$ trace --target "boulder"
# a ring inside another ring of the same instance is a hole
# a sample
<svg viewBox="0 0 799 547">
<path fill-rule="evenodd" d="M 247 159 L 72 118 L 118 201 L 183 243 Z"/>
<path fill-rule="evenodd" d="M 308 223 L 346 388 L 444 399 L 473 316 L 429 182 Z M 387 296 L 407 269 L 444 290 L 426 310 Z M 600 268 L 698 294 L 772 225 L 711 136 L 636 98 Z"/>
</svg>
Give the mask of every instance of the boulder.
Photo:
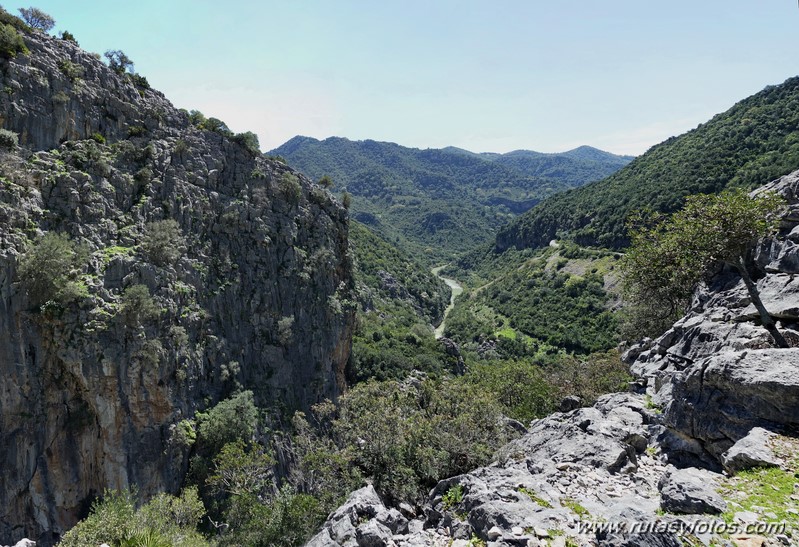
<svg viewBox="0 0 799 547">
<path fill-rule="evenodd" d="M 778 467 L 781 463 L 770 448 L 770 444 L 775 436 L 772 432 L 756 426 L 743 438 L 739 440 L 728 450 L 722 456 L 722 462 L 726 470 L 733 473 L 756 467 Z"/>
<path fill-rule="evenodd" d="M 374 518 L 382 514 L 384 522 L 391 522 L 399 513 L 395 514 L 387 509 L 371 484 L 351 493 L 346 502 L 332 513 L 324 524 L 321 531 L 306 544 L 309 547 L 352 547 L 366 545 L 373 546 L 386 545 L 378 542 L 383 538 L 391 538 L 393 532 L 385 525 Z M 407 519 L 404 524 L 407 528 Z"/>
<path fill-rule="evenodd" d="M 714 490 L 712 481 L 707 472 L 694 468 L 673 471 L 664 475 L 658 485 L 661 495 L 661 508 L 667 512 L 683 514 L 720 514 L 726 510 L 726 504 L 719 494 Z"/>
</svg>

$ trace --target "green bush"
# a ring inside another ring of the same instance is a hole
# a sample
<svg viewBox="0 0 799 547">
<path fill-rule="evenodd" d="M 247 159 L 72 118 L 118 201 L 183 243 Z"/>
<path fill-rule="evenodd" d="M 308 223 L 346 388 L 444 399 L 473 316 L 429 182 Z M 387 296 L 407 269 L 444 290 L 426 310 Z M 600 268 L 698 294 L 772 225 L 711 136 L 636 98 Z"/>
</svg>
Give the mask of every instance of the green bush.
<svg viewBox="0 0 799 547">
<path fill-rule="evenodd" d="M 67 234 L 51 232 L 46 234 L 26 251 L 19 260 L 18 276 L 29 297 L 32 304 L 37 307 L 50 300 L 63 307 L 86 293 L 85 288 L 76 278 L 87 259 L 87 251 L 69 239 Z"/>
<path fill-rule="evenodd" d="M 318 529 L 327 515 L 327 511 L 323 510 L 318 500 L 313 496 L 297 493 L 289 487 L 283 487 L 274 497 L 263 503 L 254 496 L 235 496 L 232 500 L 230 509 L 226 512 L 226 519 L 231 531 L 222 539 L 229 545 L 245 545 L 255 547 L 291 547 L 303 545 Z"/>
<path fill-rule="evenodd" d="M 155 546 L 178 547 L 209 547 L 210 543 L 195 529 L 204 514 L 205 510 L 195 488 L 186 488 L 179 497 L 163 493 L 157 495 L 148 503 L 136 510 L 135 503 L 135 494 L 129 491 L 107 491 L 102 499 L 94 502 L 88 517 L 80 522 L 65 534 L 60 542 L 58 547 L 82 547 L 106 543 L 112 545 L 123 547 L 151 547 Z"/>
<path fill-rule="evenodd" d="M 64 75 L 73 83 L 77 81 L 84 76 L 85 71 L 83 66 L 77 64 L 65 59 L 61 59 L 58 64 L 59 68 Z"/>
<path fill-rule="evenodd" d="M 463 380 L 491 393 L 502 404 L 505 415 L 526 424 L 553 411 L 555 407 L 554 393 L 540 367 L 531 360 L 511 360 L 502 361 L 481 362 L 470 367 L 469 372 L 464 376 Z"/>
<path fill-rule="evenodd" d="M 300 201 L 302 194 L 302 187 L 298 177 L 292 173 L 286 172 L 281 175 L 278 183 L 279 189 L 289 203 L 296 204 Z"/>
<path fill-rule="evenodd" d="M 0 129 L 0 148 L 8 150 L 15 150 L 18 146 L 18 136 L 15 132 L 5 129 Z"/>
<path fill-rule="evenodd" d="M 430 489 L 442 479 L 463 473 L 489 462 L 494 452 L 508 440 L 510 433 L 502 424 L 500 406 L 490 394 L 471 384 L 449 380 L 425 379 L 417 382 L 367 382 L 358 385 L 340 399 L 339 419 L 334 422 L 334 432 L 342 447 L 349 447 L 355 464 L 373 480 L 376 489 L 390 499 L 416 503 L 425 498 Z"/>
<path fill-rule="evenodd" d="M 257 422 L 257 410 L 254 403 L 253 393 L 249 391 L 244 391 L 228 399 L 222 401 L 206 412 L 198 412 L 196 416 L 197 426 L 197 440 L 205 452 L 215 455 L 227 444 L 240 440 L 249 441 L 254 433 Z"/>
<path fill-rule="evenodd" d="M 255 133 L 250 132 L 238 133 L 232 137 L 232 140 L 245 148 L 248 152 L 254 156 L 261 155 L 260 147 L 258 137 Z"/>
<path fill-rule="evenodd" d="M 148 223 L 145 227 L 144 236 L 139 248 L 145 258 L 157 266 L 166 267 L 174 264 L 185 250 L 185 240 L 179 225 L 174 219 L 167 219 Z"/>
<path fill-rule="evenodd" d="M 62 31 L 60 38 L 62 39 L 62 40 L 71 42 L 76 45 L 79 45 L 75 37 L 72 33 L 67 30 Z"/>
<path fill-rule="evenodd" d="M 137 326 L 148 321 L 156 319 L 160 316 L 161 310 L 152 297 L 149 289 L 146 285 L 138 284 L 125 289 L 121 297 L 120 308 L 121 313 L 126 323 L 130 326 Z"/>
<path fill-rule="evenodd" d="M 8 59 L 15 57 L 18 54 L 27 54 L 29 51 L 25 43 L 23 38 L 13 26 L 4 23 L 0 25 L 0 55 Z"/>
<path fill-rule="evenodd" d="M 109 64 L 109 66 L 113 71 L 119 75 L 123 75 L 127 72 L 133 72 L 134 62 L 121 50 L 107 50 L 104 54 Z"/>
</svg>

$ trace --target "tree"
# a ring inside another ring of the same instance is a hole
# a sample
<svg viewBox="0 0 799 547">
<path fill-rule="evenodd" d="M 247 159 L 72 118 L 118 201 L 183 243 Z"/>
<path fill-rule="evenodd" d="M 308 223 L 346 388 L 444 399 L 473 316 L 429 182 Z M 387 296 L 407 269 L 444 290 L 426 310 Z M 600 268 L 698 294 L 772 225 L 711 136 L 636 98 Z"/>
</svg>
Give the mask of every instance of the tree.
<svg viewBox="0 0 799 547">
<path fill-rule="evenodd" d="M 107 50 L 104 54 L 109 63 L 109 67 L 115 72 L 120 75 L 124 74 L 126 72 L 133 72 L 134 63 L 122 50 Z"/>
<path fill-rule="evenodd" d="M 23 20 L 24 20 L 27 25 L 34 29 L 46 32 L 50 31 L 55 25 L 55 21 L 51 16 L 37 8 L 31 7 L 29 8 L 20 8 L 19 11 Z"/>
<path fill-rule="evenodd" d="M 174 219 L 167 219 L 148 223 L 145 227 L 144 233 L 140 247 L 140 251 L 149 261 L 158 266 L 163 267 L 174 265 L 186 249 L 186 242 L 179 224 Z"/>
<path fill-rule="evenodd" d="M 630 232 L 631 245 L 622 262 L 622 269 L 627 296 L 634 302 L 647 308 L 663 306 L 666 313 L 683 312 L 696 286 L 721 264 L 731 266 L 740 274 L 763 325 L 779 347 L 787 347 L 787 343 L 763 304 L 747 265 L 747 255 L 758 239 L 774 234 L 778 228 L 785 201 L 774 193 L 762 193 L 752 197 L 741 189 L 725 191 L 717 195 L 698 195 L 688 197 L 684 208 L 668 218 L 661 215 L 649 214 L 638 215 Z"/>
<path fill-rule="evenodd" d="M 50 300 L 65 305 L 86 295 L 86 287 L 77 280 L 79 274 L 87 259 L 87 250 L 73 241 L 64 233 L 49 232 L 31 246 L 20 258 L 18 269 L 19 278 L 34 306 L 39 306 Z"/>
</svg>

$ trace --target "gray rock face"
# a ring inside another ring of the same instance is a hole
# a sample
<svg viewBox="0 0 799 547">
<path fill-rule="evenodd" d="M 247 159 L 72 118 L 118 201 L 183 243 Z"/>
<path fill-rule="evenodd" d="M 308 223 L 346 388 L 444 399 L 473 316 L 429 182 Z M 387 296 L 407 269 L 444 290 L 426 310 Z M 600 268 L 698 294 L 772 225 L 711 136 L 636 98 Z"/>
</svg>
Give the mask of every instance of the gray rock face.
<svg viewBox="0 0 799 547">
<path fill-rule="evenodd" d="M 346 305 L 352 286 L 350 258 L 347 253 L 347 213 L 326 190 L 224 136 L 196 128 L 158 92 L 138 88 L 71 43 L 37 33 L 25 37 L 31 54 L 3 61 L 2 84 L 11 91 L 0 96 L 0 125 L 19 134 L 23 150 L 0 153 L 0 371 L 0 461 L 14 473 L 0 473 L 0 544 L 24 533 L 46 546 L 84 514 L 93 498 L 106 490 L 137 485 L 142 497 L 179 488 L 188 465 L 188 448 L 174 441 L 175 424 L 240 388 L 253 390 L 259 403 L 304 407 L 340 392 L 350 348 L 354 314 Z M 89 256 L 74 277 L 83 292 L 72 302 L 39 308 L 17 273 L 22 254 L 44 232 L 63 232 L 87 249 Z M 149 222 L 173 219 L 187 244 L 175 263 L 155 264 L 140 248 Z M 156 318 L 130 323 L 120 313 L 123 291 L 135 284 L 146 285 L 159 311 Z M 68 62 L 79 67 L 83 75 L 73 82 L 60 69 Z"/>
<path fill-rule="evenodd" d="M 644 519 L 655 518 L 660 502 L 657 483 L 667 468 L 644 451 L 654 432 L 658 431 L 657 415 L 647 407 L 643 396 L 631 394 L 615 394 L 601 399 L 594 407 L 561 413 L 533 422 L 527 434 L 503 448 L 495 464 L 440 482 L 431 492 L 422 514 L 406 526 L 407 532 L 396 532 L 387 545 L 407 546 L 424 545 L 463 545 L 474 535 L 497 546 L 522 545 L 545 545 L 540 540 L 548 536 L 548 530 L 560 530 L 586 544 L 596 538 L 596 532 L 580 528 L 580 523 L 595 519 L 620 521 L 631 518 Z M 339 523 L 358 523 L 349 507 L 353 500 L 364 496 L 359 490 L 349 502 L 330 517 L 320 534 L 309 545 L 348 545 L 355 525 L 347 524 L 343 529 Z M 463 490 L 463 500 L 454 507 L 446 507 L 443 501 L 445 494 L 458 484 Z M 371 509 L 356 513 L 362 517 L 373 513 L 377 522 L 384 505 L 369 495 Z M 382 529 L 375 526 L 369 528 L 370 532 Z M 345 530 L 337 536 L 334 530 Z"/>
<path fill-rule="evenodd" d="M 352 493 L 344 504 L 331 514 L 320 532 L 307 543 L 307 547 L 327 547 L 335 545 L 346 547 L 354 546 L 363 547 L 381 547 L 386 545 L 394 533 L 402 533 L 407 531 L 408 522 L 397 510 L 388 510 L 371 485 L 369 485 Z"/>
<path fill-rule="evenodd" d="M 756 427 L 751 430 L 748 435 L 738 441 L 727 451 L 722 456 L 722 463 L 727 470 L 734 473 L 738 471 L 759 467 L 778 467 L 781 463 L 769 446 L 774 437 L 774 434 L 762 428 Z"/>
<path fill-rule="evenodd" d="M 713 481 L 709 473 L 693 468 L 674 470 L 664 475 L 659 482 L 659 487 L 662 499 L 661 506 L 664 510 L 672 513 L 689 514 L 719 514 L 727 510 L 727 505 L 718 493 L 713 488 Z"/>
</svg>

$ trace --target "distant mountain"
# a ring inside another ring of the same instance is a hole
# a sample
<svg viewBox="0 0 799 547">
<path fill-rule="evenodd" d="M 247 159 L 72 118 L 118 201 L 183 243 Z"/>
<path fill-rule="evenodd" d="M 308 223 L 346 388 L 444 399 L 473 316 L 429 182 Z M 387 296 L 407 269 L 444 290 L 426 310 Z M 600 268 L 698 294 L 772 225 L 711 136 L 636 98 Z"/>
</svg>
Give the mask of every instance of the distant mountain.
<svg viewBox="0 0 799 547">
<path fill-rule="evenodd" d="M 799 165 L 799 77 L 794 77 L 777 86 L 771 86 L 735 105 L 727 111 L 679 137 L 673 137 L 654 147 L 609 178 L 548 198 L 501 230 L 496 239 L 497 250 L 546 246 L 553 238 L 567 237 L 582 245 L 621 248 L 627 244 L 624 226 L 626 219 L 632 211 L 645 207 L 664 212 L 671 212 L 681 207 L 685 196 L 698 193 L 714 193 L 733 186 L 753 188 L 795 170 Z M 603 159 L 605 153 L 582 147 L 560 156 Z"/>
<path fill-rule="evenodd" d="M 297 136 L 269 153 L 283 157 L 292 166 L 314 179 L 330 175 L 337 190 L 352 194 L 352 216 L 427 263 L 448 260 L 454 255 L 491 240 L 499 227 L 530 208 L 545 197 L 610 175 L 628 163 L 632 157 L 615 155 L 588 147 L 583 147 L 561 154 L 546 154 L 528 151 L 517 151 L 506 154 L 476 153 L 454 147 L 421 150 L 373 140 L 357 141 L 334 137 L 321 141 L 308 137 Z"/>
</svg>

